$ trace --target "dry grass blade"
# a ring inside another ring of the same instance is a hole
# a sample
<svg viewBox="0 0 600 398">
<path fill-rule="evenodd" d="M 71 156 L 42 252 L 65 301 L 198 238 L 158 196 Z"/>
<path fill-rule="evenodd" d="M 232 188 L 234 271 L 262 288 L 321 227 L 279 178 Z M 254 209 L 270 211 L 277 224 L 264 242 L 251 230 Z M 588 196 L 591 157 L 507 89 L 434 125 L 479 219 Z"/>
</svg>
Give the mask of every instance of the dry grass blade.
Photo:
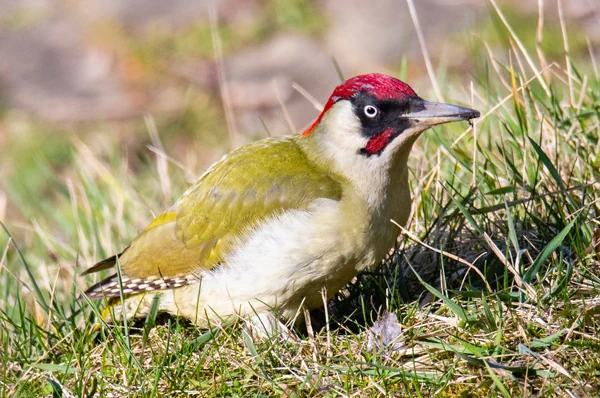
<svg viewBox="0 0 600 398">
<path fill-rule="evenodd" d="M 510 271 L 514 278 L 515 282 L 520 289 L 522 289 L 529 299 L 529 300 L 533 302 L 537 302 L 537 294 L 533 288 L 527 283 L 522 280 L 521 276 L 516 267 L 509 263 L 498 247 L 489 236 L 487 233 L 484 233 L 484 237 L 489 246 L 492 250 L 496 256 L 509 271 Z"/>
<path fill-rule="evenodd" d="M 474 122 L 474 125 L 482 123 L 487 117 L 495 112 L 508 101 L 514 97 L 514 91 L 497 103 Z M 520 92 L 535 80 L 539 78 L 540 75 L 549 70 L 557 64 L 552 63 L 522 84 L 517 88 L 516 87 L 516 92 Z M 456 146 L 466 135 L 472 131 L 473 127 L 470 126 L 457 138 L 452 142 L 452 147 Z"/>
<path fill-rule="evenodd" d="M 489 293 L 493 291 L 487 280 L 480 270 L 475 266 L 471 263 L 457 256 L 442 250 L 433 247 L 429 245 L 422 241 L 400 225 L 393 220 L 390 221 L 399 228 L 401 232 L 412 240 L 430 250 L 447 257 L 462 264 L 466 265 L 469 269 L 474 271 L 481 279 L 484 283 Z"/>
<path fill-rule="evenodd" d="M 438 84 L 429 55 L 426 44 L 422 29 L 419 21 L 417 13 L 415 9 L 413 0 L 406 0 L 409 10 L 417 35 L 427 71 L 435 93 L 437 98 L 439 102 L 443 102 L 444 99 Z"/>
<path fill-rule="evenodd" d="M 489 0 L 498 15 L 509 33 L 517 45 L 522 54 L 526 59 L 528 64 L 534 73 L 537 79 L 547 95 L 550 96 L 550 91 L 548 87 L 546 82 L 544 81 L 542 73 L 540 73 L 532 60 L 529 55 L 525 47 L 508 22 L 506 18 L 494 0 Z"/>
<path fill-rule="evenodd" d="M 151 116 L 147 115 L 144 118 L 145 125 L 151 138 L 152 145 L 156 148 L 157 158 L 157 169 L 161 188 L 163 195 L 163 200 L 167 203 L 171 201 L 171 186 L 170 179 L 168 176 L 168 169 L 167 156 L 159 136 L 155 121 Z"/>
<path fill-rule="evenodd" d="M 277 80 L 273 78 L 273 81 L 272 81 L 276 96 L 283 113 L 285 119 L 291 134 L 297 134 L 297 131 L 289 113 L 286 105 L 282 98 L 279 88 L 277 84 Z"/>
<path fill-rule="evenodd" d="M 292 88 L 299 92 L 302 96 L 308 100 L 319 113 L 323 110 L 323 104 L 320 102 L 299 84 L 295 82 L 292 84 Z"/>
<path fill-rule="evenodd" d="M 236 125 L 229 86 L 227 82 L 221 41 L 218 29 L 218 16 L 216 6 L 214 3 L 209 6 L 209 13 L 212 36 L 214 55 L 215 60 L 217 64 L 217 69 L 219 82 L 219 86 L 226 120 L 231 142 L 233 147 L 237 147 L 239 144 L 239 136 Z"/>
</svg>

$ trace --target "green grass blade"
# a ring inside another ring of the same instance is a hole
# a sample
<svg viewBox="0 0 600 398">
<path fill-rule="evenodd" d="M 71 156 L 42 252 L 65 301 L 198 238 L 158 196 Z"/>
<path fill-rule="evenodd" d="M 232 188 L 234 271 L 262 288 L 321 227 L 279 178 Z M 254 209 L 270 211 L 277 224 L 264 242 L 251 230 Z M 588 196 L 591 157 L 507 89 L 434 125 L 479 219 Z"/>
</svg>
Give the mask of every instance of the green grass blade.
<svg viewBox="0 0 600 398">
<path fill-rule="evenodd" d="M 450 196 L 452 200 L 468 222 L 480 235 L 483 235 L 484 233 L 483 229 L 479 226 L 472 215 L 461 202 L 454 197 L 454 195 L 450 195 Z"/>
<path fill-rule="evenodd" d="M 468 322 L 472 321 L 471 317 L 469 317 L 463 308 L 458 304 L 443 294 L 438 290 L 432 286 L 425 282 L 415 269 L 409 264 L 411 268 L 415 275 L 424 287 L 432 294 L 436 297 L 444 302 L 453 313 L 463 321 Z"/>
<path fill-rule="evenodd" d="M 538 273 L 543 263 L 561 244 L 570 231 L 577 221 L 577 217 L 576 217 L 565 227 L 546 245 L 542 251 L 534 261 L 530 268 L 527 270 L 523 276 L 523 281 L 530 284 Z"/>
<path fill-rule="evenodd" d="M 30 283 L 33 288 L 37 301 L 47 315 L 50 310 L 50 308 L 46 300 L 42 291 L 36 281 L 37 279 L 34 275 L 28 263 L 25 259 L 23 254 L 5 225 L 0 220 L 0 224 L 4 231 L 11 241 L 16 250 L 23 265 L 30 279 Z"/>
<path fill-rule="evenodd" d="M 535 142 L 528 134 L 527 138 L 537 154 L 540 160 L 554 179 L 558 185 L 561 189 L 566 190 L 564 183 L 558 171 L 554 166 L 549 158 L 537 142 Z"/>
</svg>

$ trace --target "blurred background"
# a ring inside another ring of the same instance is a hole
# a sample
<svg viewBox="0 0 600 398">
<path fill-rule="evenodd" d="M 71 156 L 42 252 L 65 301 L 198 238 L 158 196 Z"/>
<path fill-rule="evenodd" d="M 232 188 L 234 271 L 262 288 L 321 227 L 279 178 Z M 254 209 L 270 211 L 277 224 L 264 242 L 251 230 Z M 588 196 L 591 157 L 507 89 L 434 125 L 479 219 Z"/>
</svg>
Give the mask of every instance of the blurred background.
<svg viewBox="0 0 600 398">
<path fill-rule="evenodd" d="M 377 71 L 405 78 L 421 96 L 436 100 L 434 87 L 425 67 L 423 52 L 406 0 L 381 0 L 369 3 L 357 0 L 223 0 L 219 1 L 151 0 L 0 0 L 0 220 L 9 220 L 17 236 L 30 229 L 34 218 L 72 204 L 69 182 L 74 178 L 85 179 L 80 164 L 95 165 L 93 169 L 108 180 L 132 177 L 131 186 L 142 198 L 160 191 L 153 212 L 170 203 L 204 168 L 230 149 L 265 136 L 299 132 L 317 116 L 319 108 L 341 77 Z M 447 100 L 468 105 L 473 99 L 473 76 L 483 76 L 492 66 L 487 57 L 508 61 L 513 40 L 490 2 L 479 0 L 418 0 L 414 5 L 436 79 Z M 497 5 L 528 51 L 539 54 L 541 63 L 564 62 L 564 41 L 559 19 L 561 13 L 567 26 L 569 54 L 590 64 L 591 54 L 600 42 L 600 6 L 596 0 L 563 0 L 561 10 L 556 0 L 497 0 Z M 157 156 L 169 160 L 169 182 L 155 164 Z M 103 166 L 124 171 L 111 178 Z M 137 227 L 143 227 L 150 214 L 142 214 Z M 119 188 L 109 183 L 102 197 Z"/>
</svg>

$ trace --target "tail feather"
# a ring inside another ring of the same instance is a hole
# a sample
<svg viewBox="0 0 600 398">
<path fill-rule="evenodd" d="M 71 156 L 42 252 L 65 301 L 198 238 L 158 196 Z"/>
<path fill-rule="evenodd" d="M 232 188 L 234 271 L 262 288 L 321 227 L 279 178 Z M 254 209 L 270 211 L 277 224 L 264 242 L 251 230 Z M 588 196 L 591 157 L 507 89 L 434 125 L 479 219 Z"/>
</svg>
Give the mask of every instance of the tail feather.
<svg viewBox="0 0 600 398">
<path fill-rule="evenodd" d="M 85 294 L 91 299 L 95 299 L 116 297 L 133 295 L 151 291 L 172 289 L 195 283 L 199 281 L 198 277 L 194 275 L 190 275 L 175 277 L 159 277 L 137 278 L 133 279 L 123 274 L 120 284 L 118 276 L 119 275 L 115 274 L 86 289 Z"/>
<path fill-rule="evenodd" d="M 121 253 L 112 256 L 97 263 L 91 267 L 81 273 L 82 276 L 108 269 L 113 268 L 116 264 L 118 256 L 119 257 L 130 247 L 128 245 Z"/>
</svg>

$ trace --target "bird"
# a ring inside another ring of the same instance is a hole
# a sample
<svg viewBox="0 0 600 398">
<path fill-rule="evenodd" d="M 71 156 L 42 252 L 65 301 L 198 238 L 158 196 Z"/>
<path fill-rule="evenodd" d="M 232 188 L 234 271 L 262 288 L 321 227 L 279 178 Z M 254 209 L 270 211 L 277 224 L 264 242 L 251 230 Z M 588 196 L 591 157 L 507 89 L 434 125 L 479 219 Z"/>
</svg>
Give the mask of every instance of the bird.
<svg viewBox="0 0 600 398">
<path fill-rule="evenodd" d="M 379 72 L 351 77 L 335 88 L 315 121 L 301 134 L 261 140 L 233 150 L 211 166 L 174 204 L 153 220 L 121 253 L 101 261 L 85 271 L 82 275 L 119 267 L 116 272 L 87 289 L 84 294 L 90 299 L 105 299 L 107 305 L 101 316 L 109 323 L 124 317 L 128 319 L 146 317 L 153 309 L 189 320 L 200 327 L 208 328 L 214 322 L 248 319 L 263 326 L 267 333 L 276 331 L 281 321 L 298 322 L 300 311 L 321 307 L 361 271 L 379 265 L 400 236 L 397 224 L 405 226 L 411 210 L 408 159 L 414 143 L 424 131 L 435 125 L 478 118 L 481 114 L 475 109 L 423 100 L 407 83 Z"/>
</svg>

